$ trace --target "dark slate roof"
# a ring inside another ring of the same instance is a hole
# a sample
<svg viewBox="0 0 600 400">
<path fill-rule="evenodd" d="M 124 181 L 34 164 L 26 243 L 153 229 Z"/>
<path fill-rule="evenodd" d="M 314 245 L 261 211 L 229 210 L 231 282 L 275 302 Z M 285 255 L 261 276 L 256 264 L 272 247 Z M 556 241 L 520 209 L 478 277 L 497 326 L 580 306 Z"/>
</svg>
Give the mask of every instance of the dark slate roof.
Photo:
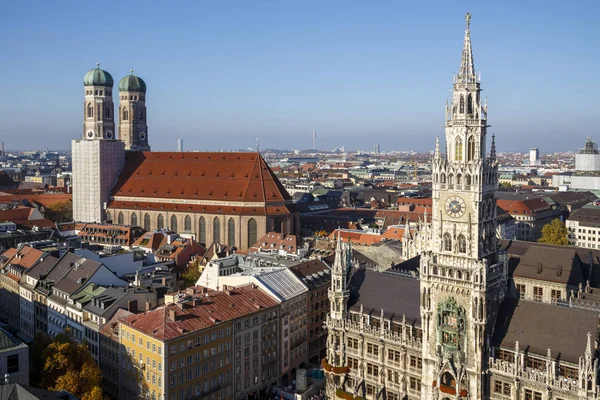
<svg viewBox="0 0 600 400">
<path fill-rule="evenodd" d="M 597 338 L 599 318 L 598 312 L 543 303 L 514 299 L 506 299 L 500 307 L 493 338 L 493 345 L 513 350 L 518 340 L 520 350 L 525 351 L 545 357 L 550 348 L 552 357 L 577 364 L 580 356 L 584 354 L 587 341 L 587 332 L 591 333 L 593 341 Z"/>
<path fill-rule="evenodd" d="M 352 270 L 349 283 L 350 297 L 348 305 L 350 309 L 359 310 L 362 304 L 364 313 L 371 313 L 376 316 L 380 315 L 382 308 L 386 317 L 401 321 L 404 314 L 408 322 L 413 322 L 420 326 L 420 308 L 419 283 L 418 279 L 391 273 L 380 272 L 362 267 Z"/>
<path fill-rule="evenodd" d="M 56 392 L 48 391 L 42 389 L 14 384 L 0 385 L 0 400 L 46 400 L 44 399 L 53 400 L 76 400 L 76 397 L 65 391 Z"/>
<path fill-rule="evenodd" d="M 590 283 L 591 287 L 600 288 L 600 250 L 569 246 L 563 246 L 521 241 L 512 241 L 502 240 L 500 244 L 500 250 L 506 251 L 509 256 L 509 274 L 513 276 L 576 285 L 580 283 L 584 286 L 589 278 L 590 262 L 593 267 L 592 279 Z M 562 267 L 562 274 L 557 277 L 558 264 Z M 542 272 L 538 274 L 538 265 L 541 261 L 542 265 Z"/>
<path fill-rule="evenodd" d="M 70 295 L 75 292 L 87 283 L 87 282 L 96 272 L 100 268 L 102 264 L 94 261 L 76 257 L 78 258 L 70 268 L 68 273 L 54 285 L 54 288 Z"/>
</svg>

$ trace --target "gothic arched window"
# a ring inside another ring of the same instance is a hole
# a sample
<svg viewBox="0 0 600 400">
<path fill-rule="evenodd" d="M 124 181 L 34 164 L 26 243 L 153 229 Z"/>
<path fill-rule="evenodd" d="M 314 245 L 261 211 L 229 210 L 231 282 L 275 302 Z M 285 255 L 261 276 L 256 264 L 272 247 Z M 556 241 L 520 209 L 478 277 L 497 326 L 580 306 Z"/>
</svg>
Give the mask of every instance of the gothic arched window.
<svg viewBox="0 0 600 400">
<path fill-rule="evenodd" d="M 465 108 L 464 100 L 464 96 L 462 95 L 460 95 L 459 106 L 459 112 L 460 114 L 464 114 Z"/>
<path fill-rule="evenodd" d="M 88 104 L 87 109 L 87 116 L 88 118 L 92 118 L 94 113 L 94 109 L 92 104 Z"/>
<path fill-rule="evenodd" d="M 140 109 L 139 118 L 142 121 L 144 121 L 144 110 L 142 109 Z"/>
<path fill-rule="evenodd" d="M 459 188 L 462 184 L 462 176 L 459 172 L 456 177 L 456 183 L 458 187 L 459 185 Z"/>
<path fill-rule="evenodd" d="M 467 158 L 468 156 L 468 161 L 473 161 L 475 157 L 475 140 L 473 136 L 470 136 L 468 140 L 468 153 Z"/>
<path fill-rule="evenodd" d="M 227 244 L 231 247 L 235 246 L 235 223 L 232 217 L 228 221 L 227 228 L 228 240 Z"/>
<path fill-rule="evenodd" d="M 106 211 L 106 220 L 108 221 L 112 221 L 112 216 L 110 212 L 111 211 Z"/>
<path fill-rule="evenodd" d="M 451 172 L 448 176 L 448 184 L 450 188 L 454 183 L 454 177 L 452 173 Z"/>
<path fill-rule="evenodd" d="M 464 235 L 460 234 L 458 237 L 458 252 L 461 253 L 466 253 L 466 239 Z"/>
<path fill-rule="evenodd" d="M 206 237 L 206 221 L 204 217 L 200 217 L 199 224 L 199 232 L 198 236 L 199 240 L 199 243 L 206 245 L 207 244 Z"/>
<path fill-rule="evenodd" d="M 122 212 L 119 212 L 117 218 L 117 224 L 122 225 L 124 225 L 124 216 Z"/>
<path fill-rule="evenodd" d="M 164 228 L 164 218 L 162 214 L 159 214 L 157 218 L 157 229 L 159 230 Z"/>
<path fill-rule="evenodd" d="M 215 217 L 213 221 L 213 243 L 220 243 L 221 238 L 220 237 L 220 221 L 218 217 Z"/>
<path fill-rule="evenodd" d="M 446 176 L 443 172 L 441 175 L 440 173 L 440 183 L 445 184 L 446 182 Z"/>
<path fill-rule="evenodd" d="M 136 213 L 132 213 L 130 221 L 131 222 L 131 226 L 137 226 L 138 222 L 137 218 L 137 214 Z"/>
<path fill-rule="evenodd" d="M 465 184 L 468 186 L 472 185 L 472 181 L 471 176 L 470 174 L 466 174 L 465 177 Z"/>
<path fill-rule="evenodd" d="M 451 237 L 449 233 L 445 233 L 443 237 L 444 250 L 447 251 L 452 251 L 452 242 Z"/>
<path fill-rule="evenodd" d="M 473 112 L 473 103 L 472 94 L 468 94 L 467 107 L 467 112 L 468 114 L 472 114 Z"/>
<path fill-rule="evenodd" d="M 170 228 L 173 232 L 177 233 L 178 231 L 177 221 L 177 217 L 174 215 L 172 215 L 170 223 Z"/>
<path fill-rule="evenodd" d="M 129 112 L 126 108 L 123 112 L 123 120 L 128 120 L 129 118 Z"/>
<path fill-rule="evenodd" d="M 248 233 L 248 247 L 250 247 L 255 243 L 257 242 L 257 224 L 255 219 L 251 218 L 248 222 L 248 227 L 247 225 Z"/>
<path fill-rule="evenodd" d="M 150 217 L 148 213 L 147 212 L 144 216 L 143 226 L 144 230 L 149 231 L 150 231 L 151 228 L 150 223 Z"/>
<path fill-rule="evenodd" d="M 188 215 L 186 215 L 184 219 L 184 231 L 187 232 L 191 232 L 192 228 L 192 224 L 191 217 Z"/>
<path fill-rule="evenodd" d="M 463 159 L 463 146 L 462 139 L 459 137 L 457 137 L 455 141 L 455 161 L 462 161 Z"/>
</svg>

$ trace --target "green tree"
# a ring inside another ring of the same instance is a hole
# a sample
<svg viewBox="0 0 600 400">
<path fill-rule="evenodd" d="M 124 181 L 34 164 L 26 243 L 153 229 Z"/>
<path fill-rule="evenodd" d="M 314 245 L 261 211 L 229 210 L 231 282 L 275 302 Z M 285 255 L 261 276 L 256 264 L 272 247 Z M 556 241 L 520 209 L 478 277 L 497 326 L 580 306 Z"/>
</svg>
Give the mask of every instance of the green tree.
<svg viewBox="0 0 600 400">
<path fill-rule="evenodd" d="M 86 345 L 81 343 L 74 342 L 67 333 L 61 333 L 43 350 L 41 358 L 43 363 L 41 386 L 46 389 L 58 391 L 65 390 L 71 393 L 77 397 L 86 400 L 102 400 L 101 379 L 101 373 Z"/>
<path fill-rule="evenodd" d="M 197 265 L 192 264 L 187 267 L 187 268 L 182 274 L 181 276 L 184 281 L 185 285 L 185 287 L 194 286 L 196 285 L 196 283 L 200 277 L 200 271 Z"/>
<path fill-rule="evenodd" d="M 68 222 L 73 221 L 72 201 L 68 200 L 67 201 L 54 203 L 46 207 L 45 214 L 45 218 L 46 218 L 56 223 Z"/>
<path fill-rule="evenodd" d="M 568 232 L 566 227 L 564 223 L 558 219 L 554 219 L 554 220 L 547 224 L 543 226 L 542 231 L 542 236 L 537 242 L 543 243 L 559 245 L 569 245 Z"/>
</svg>

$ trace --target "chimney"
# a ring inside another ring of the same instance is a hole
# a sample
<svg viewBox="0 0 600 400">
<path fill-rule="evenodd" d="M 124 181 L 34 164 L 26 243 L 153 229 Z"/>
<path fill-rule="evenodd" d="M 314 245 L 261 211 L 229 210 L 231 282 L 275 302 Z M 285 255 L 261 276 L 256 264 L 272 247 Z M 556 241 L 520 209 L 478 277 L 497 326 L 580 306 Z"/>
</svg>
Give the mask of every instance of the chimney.
<svg viewBox="0 0 600 400">
<path fill-rule="evenodd" d="M 138 304 L 137 299 L 133 300 L 128 301 L 128 305 L 127 310 L 132 313 L 136 314 L 138 311 Z"/>
<path fill-rule="evenodd" d="M 167 279 L 168 278 L 164 277 L 162 278 L 161 279 L 161 283 L 163 286 L 167 286 Z"/>
<path fill-rule="evenodd" d="M 151 304 L 152 303 L 147 301 L 145 304 L 145 311 L 149 311 L 152 307 Z"/>
<path fill-rule="evenodd" d="M 169 318 L 174 321 L 177 321 L 177 317 L 176 310 L 172 309 L 169 309 Z"/>
</svg>

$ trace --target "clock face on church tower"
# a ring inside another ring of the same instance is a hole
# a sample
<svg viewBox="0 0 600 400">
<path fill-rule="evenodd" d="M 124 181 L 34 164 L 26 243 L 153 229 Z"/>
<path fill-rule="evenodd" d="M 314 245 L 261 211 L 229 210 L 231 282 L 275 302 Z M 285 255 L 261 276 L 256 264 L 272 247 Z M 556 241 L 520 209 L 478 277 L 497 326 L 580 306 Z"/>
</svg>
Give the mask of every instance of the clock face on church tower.
<svg viewBox="0 0 600 400">
<path fill-rule="evenodd" d="M 447 214 L 452 217 L 457 218 L 463 216 L 466 210 L 466 206 L 465 201 L 461 198 L 457 196 L 452 196 L 447 199 L 445 205 L 445 209 Z"/>
</svg>

